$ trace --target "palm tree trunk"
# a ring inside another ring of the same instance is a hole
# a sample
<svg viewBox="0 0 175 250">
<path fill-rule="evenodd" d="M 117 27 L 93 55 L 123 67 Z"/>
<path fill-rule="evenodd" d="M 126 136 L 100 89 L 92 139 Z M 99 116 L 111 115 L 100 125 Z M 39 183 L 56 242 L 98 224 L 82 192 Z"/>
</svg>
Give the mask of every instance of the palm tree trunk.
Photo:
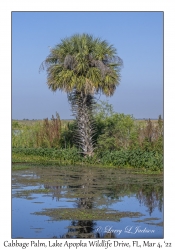
<svg viewBox="0 0 175 250">
<path fill-rule="evenodd" d="M 84 92 L 80 92 L 74 91 L 69 95 L 69 99 L 71 103 L 73 113 L 76 118 L 77 125 L 77 129 L 75 135 L 75 141 L 81 150 L 81 151 L 84 155 L 85 156 L 91 156 L 93 155 L 94 145 L 93 141 L 94 131 L 94 124 L 92 114 L 93 106 L 94 102 L 94 98 L 93 96 L 89 94 L 85 94 Z"/>
</svg>

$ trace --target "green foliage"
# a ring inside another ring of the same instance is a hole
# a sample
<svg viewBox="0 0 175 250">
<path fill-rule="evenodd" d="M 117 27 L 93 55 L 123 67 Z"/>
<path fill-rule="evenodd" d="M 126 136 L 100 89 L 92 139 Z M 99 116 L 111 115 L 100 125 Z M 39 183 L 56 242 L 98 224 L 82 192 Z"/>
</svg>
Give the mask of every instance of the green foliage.
<svg viewBox="0 0 175 250">
<path fill-rule="evenodd" d="M 74 145 L 74 135 L 76 128 L 76 121 L 71 121 L 73 122 L 67 122 L 69 123 L 65 124 L 64 128 L 62 128 L 60 140 L 60 147 L 63 148 L 72 148 Z"/>
<path fill-rule="evenodd" d="M 20 125 L 18 121 L 12 121 L 12 130 L 19 129 L 20 129 L 21 126 Z"/>
<path fill-rule="evenodd" d="M 96 119 L 100 120 L 104 120 L 109 117 L 113 115 L 115 113 L 111 104 L 108 103 L 108 101 L 100 101 L 93 106 L 95 106 L 94 109 L 94 115 L 96 118 Z"/>
<path fill-rule="evenodd" d="M 140 169 L 144 169 L 154 171 L 163 171 L 163 156 L 157 152 L 154 151 L 150 152 L 146 152 L 139 149 L 135 150 L 131 150 L 109 151 L 105 151 L 94 154 L 93 157 L 82 157 L 79 152 L 76 148 L 66 149 L 39 148 L 13 148 L 12 153 L 18 160 L 18 162 L 25 162 L 24 158 L 25 159 L 31 159 L 37 160 L 35 159 L 41 160 L 47 162 L 51 162 L 55 160 L 61 164 L 76 164 L 74 163 L 81 164 L 88 164 L 108 166 L 115 166 L 120 168 L 125 167 L 131 167 Z M 30 158 L 25 158 L 27 156 Z"/>
<path fill-rule="evenodd" d="M 102 104 L 98 106 L 94 113 L 94 118 L 97 132 L 95 140 L 96 146 L 93 156 L 82 157 L 79 149 L 74 147 L 73 135 L 76 128 L 76 121 L 71 121 L 61 124 L 58 114 L 55 120 L 54 116 L 50 121 L 46 119 L 41 122 L 37 122 L 29 125 L 22 125 L 18 122 L 12 122 L 12 136 L 13 158 L 15 162 L 42 161 L 49 162 L 54 160 L 62 164 L 87 164 L 122 167 L 131 167 L 150 170 L 153 171 L 163 171 L 163 122 L 160 116 L 157 121 L 146 120 L 144 121 L 137 121 L 130 115 L 119 114 L 114 112 L 112 107 L 109 103 L 102 102 Z"/>
<path fill-rule="evenodd" d="M 118 57 L 116 48 L 99 38 L 94 38 L 92 35 L 85 34 L 76 34 L 68 38 L 62 39 L 60 43 L 50 50 L 50 53 L 41 66 L 42 69 L 46 69 L 47 73 L 47 84 L 52 91 L 60 90 L 68 93 L 70 103 L 72 107 L 73 114 L 75 115 L 77 122 L 77 129 L 75 137 L 75 141 L 79 146 L 84 156 L 92 155 L 94 151 L 94 143 L 93 139 L 94 135 L 93 119 L 92 118 L 93 98 L 95 93 L 101 93 L 101 92 L 107 96 L 113 95 L 116 88 L 120 82 L 120 72 L 123 61 Z"/>
<path fill-rule="evenodd" d="M 81 162 L 81 157 L 76 148 L 67 149 L 63 149 L 45 148 L 13 148 L 12 150 L 12 154 L 17 155 L 15 156 L 22 155 L 24 159 L 24 156 L 37 156 L 42 158 L 40 159 L 44 159 L 49 162 L 51 160 L 57 160 L 60 162 L 64 161 L 68 161 L 72 163 L 72 164 L 79 161 Z"/>
<path fill-rule="evenodd" d="M 124 167 L 128 166 L 136 168 L 147 169 L 154 171 L 161 170 L 162 172 L 163 168 L 163 156 L 157 152 L 154 151 L 148 152 L 143 151 L 139 149 L 135 150 L 131 150 L 111 151 L 113 152 L 106 151 L 102 153 L 99 154 L 100 163 L 107 165 L 111 165 L 120 167 Z"/>
<path fill-rule="evenodd" d="M 160 115 L 158 121 L 153 122 L 150 119 L 145 121 L 138 121 L 133 118 L 133 116 L 116 113 L 113 110 L 112 105 L 108 104 L 108 102 L 102 102 L 97 105 L 94 114 L 96 125 L 97 132 L 96 133 L 96 147 L 98 152 L 101 151 L 128 150 L 142 149 L 144 151 L 151 151 L 153 150 L 163 154 L 163 122 Z"/>
<path fill-rule="evenodd" d="M 122 114 L 114 113 L 112 106 L 107 103 L 103 102 L 99 112 L 96 113 L 95 118 L 97 130 L 97 134 L 96 141 L 98 146 L 98 150 L 108 150 L 110 151 L 115 150 L 126 149 L 136 144 L 137 134 L 135 125 L 133 117 L 130 115 L 126 115 Z"/>
<path fill-rule="evenodd" d="M 61 127 L 61 123 L 59 115 L 56 112 L 56 117 L 55 119 L 53 115 L 51 119 L 49 122 L 48 118 L 45 119 L 41 122 L 37 122 L 31 125 L 23 125 L 19 126 L 19 124 L 14 123 L 14 126 L 12 122 L 12 147 L 26 147 L 32 148 L 30 147 L 36 148 L 40 147 L 47 148 L 52 148 L 50 147 L 58 148 L 60 147 Z"/>
<path fill-rule="evenodd" d="M 70 93 L 74 90 L 88 94 L 92 94 L 96 92 L 103 92 L 104 94 L 109 96 L 113 94 L 117 85 L 119 84 L 120 80 L 120 71 L 123 64 L 122 60 L 118 57 L 116 49 L 111 45 L 104 41 L 99 38 L 95 38 L 91 35 L 85 34 L 75 34 L 75 35 L 61 40 L 61 42 L 51 49 L 50 53 L 46 59 L 41 65 L 41 69 L 46 69 L 48 77 L 47 78 L 47 83 L 49 87 L 53 91 L 59 89 L 68 93 Z"/>
<path fill-rule="evenodd" d="M 139 147 L 146 151 L 158 151 L 158 152 L 163 154 L 163 122 L 164 121 L 160 120 L 160 115 L 159 118 L 157 122 L 155 123 L 153 123 L 150 119 L 145 121 L 145 124 L 141 126 L 138 126 L 138 143 Z"/>
</svg>

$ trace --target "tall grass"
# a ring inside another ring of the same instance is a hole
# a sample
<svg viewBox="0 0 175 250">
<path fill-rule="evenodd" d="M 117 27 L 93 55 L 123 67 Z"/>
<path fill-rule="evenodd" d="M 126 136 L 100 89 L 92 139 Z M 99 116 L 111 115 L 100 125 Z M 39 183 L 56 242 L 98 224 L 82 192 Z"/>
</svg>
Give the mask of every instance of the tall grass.
<svg viewBox="0 0 175 250">
<path fill-rule="evenodd" d="M 160 116 L 157 121 L 146 120 L 137 122 L 132 116 L 121 114 L 112 114 L 106 117 L 100 116 L 96 116 L 96 127 L 97 131 L 95 140 L 96 144 L 96 148 L 92 157 L 82 157 L 80 149 L 75 147 L 73 142 L 75 127 L 75 122 L 73 121 L 62 123 L 58 114 L 56 114 L 56 119 L 53 115 L 51 120 L 46 119 L 30 124 L 21 124 L 16 121 L 12 123 L 12 147 L 13 159 L 21 161 L 26 160 L 35 159 L 47 161 L 54 160 L 61 162 L 73 163 L 83 163 L 99 165 L 107 165 L 121 167 L 129 167 L 149 169 L 153 171 L 163 170 L 163 122 Z"/>
<path fill-rule="evenodd" d="M 42 147 L 43 148 L 59 148 L 60 146 L 61 130 L 61 121 L 59 116 L 57 112 L 56 114 L 56 118 L 52 117 L 50 121 L 47 118 L 42 121 L 37 122 L 33 124 L 27 125 L 21 125 L 15 121 L 12 125 L 12 147 L 18 147 L 23 148 L 21 147 L 28 148 L 38 148 Z"/>
</svg>

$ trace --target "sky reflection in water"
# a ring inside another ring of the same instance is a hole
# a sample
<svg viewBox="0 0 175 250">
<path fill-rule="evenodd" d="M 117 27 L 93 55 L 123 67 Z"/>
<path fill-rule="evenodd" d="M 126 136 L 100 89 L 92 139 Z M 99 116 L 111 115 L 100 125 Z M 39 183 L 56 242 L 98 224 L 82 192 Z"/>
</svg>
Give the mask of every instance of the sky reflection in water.
<svg viewBox="0 0 175 250">
<path fill-rule="evenodd" d="M 76 171 L 63 168 L 53 168 L 50 170 L 39 170 L 35 169 L 29 170 L 12 172 L 12 238 L 106 238 L 159 238 L 163 238 L 163 190 L 161 178 L 158 181 L 156 175 L 152 180 L 143 178 L 138 180 L 134 174 L 117 170 L 111 170 L 91 169 L 80 171 Z M 44 211 L 44 209 L 62 209 L 60 208 L 70 209 L 74 208 L 87 209 L 106 209 L 110 212 L 114 210 L 125 212 L 139 212 L 144 215 L 136 218 L 125 217 L 117 221 L 95 220 L 69 220 L 65 219 L 57 221 L 52 217 L 44 215 L 37 215 L 33 213 Z M 48 193 L 35 193 L 35 190 L 48 190 Z"/>
</svg>

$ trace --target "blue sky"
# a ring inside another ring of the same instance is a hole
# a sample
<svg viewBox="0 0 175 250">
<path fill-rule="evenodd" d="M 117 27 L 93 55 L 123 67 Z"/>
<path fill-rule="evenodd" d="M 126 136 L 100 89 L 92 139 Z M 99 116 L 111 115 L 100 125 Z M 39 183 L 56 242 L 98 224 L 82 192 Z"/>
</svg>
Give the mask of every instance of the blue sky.
<svg viewBox="0 0 175 250">
<path fill-rule="evenodd" d="M 62 38 L 69 37 L 76 33 L 88 33 L 107 41 L 117 49 L 118 54 L 122 59 L 124 63 L 121 73 L 121 83 L 117 88 L 115 93 L 110 99 L 103 96 L 100 97 L 101 100 L 108 100 L 113 106 L 115 111 L 119 113 L 131 114 L 136 118 L 158 118 L 159 114 L 163 115 L 163 12 L 12 12 L 12 119 L 41 119 L 55 115 L 56 111 L 60 114 L 61 119 L 68 119 L 72 118 L 70 105 L 68 103 L 66 93 L 58 91 L 54 93 L 48 89 L 46 82 L 47 77 L 46 72 L 39 72 L 40 65 L 49 54 L 49 46 L 53 47 L 60 42 Z"/>
</svg>

